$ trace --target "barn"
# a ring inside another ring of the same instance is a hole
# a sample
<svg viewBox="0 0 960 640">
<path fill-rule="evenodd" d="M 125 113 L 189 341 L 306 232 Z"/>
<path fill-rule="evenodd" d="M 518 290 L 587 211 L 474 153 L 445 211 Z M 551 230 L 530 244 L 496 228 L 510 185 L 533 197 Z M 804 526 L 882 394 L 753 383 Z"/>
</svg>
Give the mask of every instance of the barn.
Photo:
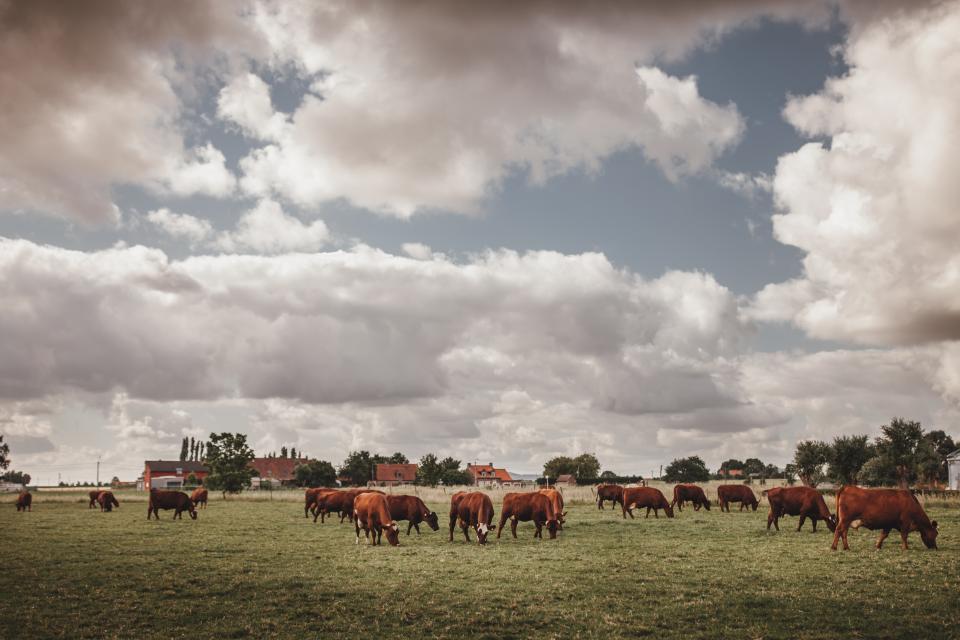
<svg viewBox="0 0 960 640">
<path fill-rule="evenodd" d="M 196 461 L 181 461 L 147 460 L 145 464 L 143 476 L 143 485 L 145 489 L 159 488 L 157 489 L 178 488 L 183 487 L 187 479 L 192 473 L 201 483 L 209 473 L 209 469 L 204 463 Z"/>
<path fill-rule="evenodd" d="M 372 484 L 376 486 L 394 486 L 406 484 L 412 484 L 415 482 L 418 469 L 418 464 L 397 464 L 388 463 L 384 464 L 375 464 L 374 478 Z"/>
<path fill-rule="evenodd" d="M 949 482 L 948 488 L 954 490 L 960 490 L 960 450 L 957 450 L 947 456 L 946 461 L 948 466 Z"/>
</svg>

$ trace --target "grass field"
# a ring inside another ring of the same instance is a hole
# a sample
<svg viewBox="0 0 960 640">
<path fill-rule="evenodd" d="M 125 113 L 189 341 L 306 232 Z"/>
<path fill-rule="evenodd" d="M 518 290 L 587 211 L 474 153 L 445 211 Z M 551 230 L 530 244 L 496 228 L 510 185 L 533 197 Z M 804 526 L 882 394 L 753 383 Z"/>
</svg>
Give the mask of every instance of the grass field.
<svg viewBox="0 0 960 640">
<path fill-rule="evenodd" d="M 765 532 L 766 506 L 753 513 L 683 512 L 673 519 L 623 521 L 618 513 L 583 503 L 569 505 L 567 528 L 556 541 L 532 539 L 532 524 L 520 524 L 518 541 L 505 537 L 482 548 L 458 538 L 450 544 L 444 527 L 448 508 L 437 499 L 429 505 L 441 515 L 441 531 L 401 537 L 401 547 L 354 545 L 353 525 L 321 524 L 304 519 L 299 493 L 278 494 L 276 500 L 220 500 L 218 495 L 196 520 L 171 521 L 172 512 L 161 512 L 161 521 L 146 521 L 146 504 L 121 497 L 122 507 L 111 514 L 87 509 L 79 494 L 35 494 L 33 513 L 16 513 L 9 500 L 0 505 L 0 540 L 3 570 L 0 574 L 0 638 L 233 638 L 340 637 L 429 638 L 591 637 L 723 638 L 960 637 L 960 509 L 928 505 L 928 513 L 940 522 L 940 550 L 928 552 L 913 533 L 909 552 L 900 551 L 895 532 L 880 553 L 873 551 L 874 532 L 850 532 L 850 552 L 830 552 L 827 530 L 795 532 L 796 518 L 787 518 L 778 535 Z"/>
</svg>

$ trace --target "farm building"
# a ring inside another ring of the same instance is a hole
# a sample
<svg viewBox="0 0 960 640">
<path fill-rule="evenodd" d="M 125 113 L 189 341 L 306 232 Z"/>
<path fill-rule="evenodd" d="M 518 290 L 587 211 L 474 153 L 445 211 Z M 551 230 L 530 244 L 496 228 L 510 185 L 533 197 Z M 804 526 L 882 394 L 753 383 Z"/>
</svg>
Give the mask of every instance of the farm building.
<svg viewBox="0 0 960 640">
<path fill-rule="evenodd" d="M 171 461 L 157 460 L 155 461 L 145 461 L 145 465 L 143 477 L 143 488 L 147 490 L 153 488 L 161 489 L 182 487 L 191 473 L 201 482 L 209 473 L 208 467 L 201 462 L 191 461 Z"/>
<path fill-rule="evenodd" d="M 273 485 L 288 486 L 294 485 L 294 470 L 299 465 L 307 463 L 311 460 L 305 457 L 291 458 L 254 458 L 249 464 L 256 474 L 251 481 L 251 486 L 258 489 L 261 484 L 270 481 Z"/>
<path fill-rule="evenodd" d="M 418 464 L 396 464 L 388 463 L 386 464 L 377 464 L 375 467 L 374 478 L 371 484 L 378 486 L 394 486 L 406 484 L 411 484 L 415 482 L 418 469 Z"/>
<path fill-rule="evenodd" d="M 960 449 L 947 456 L 946 461 L 947 461 L 949 478 L 949 489 L 956 490 L 960 490 Z"/>
<path fill-rule="evenodd" d="M 559 485 L 576 486 L 577 482 L 575 476 L 571 474 L 561 474 L 556 478 L 555 485 Z"/>
<path fill-rule="evenodd" d="M 466 470 L 471 475 L 474 485 L 490 487 L 495 486 L 522 486 L 521 480 L 514 480 L 507 470 L 500 468 L 495 468 L 492 463 L 486 465 L 468 464 Z"/>
</svg>

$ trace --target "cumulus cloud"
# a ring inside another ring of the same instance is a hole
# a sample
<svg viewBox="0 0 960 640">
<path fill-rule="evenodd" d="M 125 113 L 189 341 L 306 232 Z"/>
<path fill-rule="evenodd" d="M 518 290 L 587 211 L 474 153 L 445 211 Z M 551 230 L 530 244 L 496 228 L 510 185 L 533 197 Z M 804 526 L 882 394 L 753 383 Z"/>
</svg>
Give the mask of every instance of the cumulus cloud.
<svg viewBox="0 0 960 640">
<path fill-rule="evenodd" d="M 305 251 L 315 251 L 327 244 L 330 239 L 329 229 L 321 219 L 307 224 L 284 212 L 278 203 L 265 198 L 242 216 L 234 230 L 220 234 L 213 244 L 216 248 L 228 252 L 243 252 L 247 251 L 270 254 Z"/>
<path fill-rule="evenodd" d="M 753 315 L 762 319 L 793 320 L 813 337 L 871 344 L 911 344 L 960 339 L 960 255 L 955 248 L 960 229 L 957 205 L 960 201 L 959 162 L 955 150 L 960 144 L 960 39 L 960 3 L 952 2 L 876 18 L 873 14 L 856 25 L 843 53 L 850 69 L 846 76 L 829 79 L 821 93 L 789 100 L 784 115 L 801 133 L 829 139 L 829 143 L 812 142 L 779 160 L 774 181 L 775 197 L 781 212 L 773 218 L 775 237 L 806 252 L 802 279 L 767 286 L 757 297 Z"/>
<path fill-rule="evenodd" d="M 149 212 L 146 217 L 149 221 L 165 233 L 173 237 L 185 240 L 192 246 L 196 246 L 210 237 L 213 233 L 213 226 L 207 221 L 188 214 L 175 213 L 166 208 L 162 208 Z"/>
</svg>

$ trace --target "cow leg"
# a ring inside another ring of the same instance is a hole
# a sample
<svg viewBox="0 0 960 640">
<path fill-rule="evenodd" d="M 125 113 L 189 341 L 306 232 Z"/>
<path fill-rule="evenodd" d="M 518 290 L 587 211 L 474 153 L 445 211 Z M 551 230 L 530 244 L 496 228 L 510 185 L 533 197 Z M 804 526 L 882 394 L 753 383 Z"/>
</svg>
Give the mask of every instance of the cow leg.
<svg viewBox="0 0 960 640">
<path fill-rule="evenodd" d="M 468 543 L 471 542 L 468 532 L 468 526 L 469 525 L 465 524 L 462 526 L 462 530 L 466 540 Z"/>
<path fill-rule="evenodd" d="M 511 519 L 511 528 L 512 534 L 514 539 L 517 539 L 517 534 L 516 532 L 518 524 L 518 520 L 516 518 L 512 518 L 514 519 Z"/>
<path fill-rule="evenodd" d="M 832 550 L 835 551 L 837 550 L 838 542 L 841 536 L 842 528 L 842 523 L 838 522 L 835 528 L 833 541 L 831 547 Z"/>
<path fill-rule="evenodd" d="M 817 527 L 818 518 L 815 516 L 811 517 L 811 518 L 813 533 L 816 533 Z"/>
<path fill-rule="evenodd" d="M 900 531 L 901 538 L 902 542 L 902 547 L 905 551 L 909 549 L 908 542 L 909 527 L 903 527 Z"/>
<path fill-rule="evenodd" d="M 881 533 L 875 545 L 877 551 L 880 550 L 885 539 L 886 539 L 892 530 L 888 528 L 886 528 L 881 531 Z"/>
<path fill-rule="evenodd" d="M 542 522 L 534 519 L 534 523 L 536 528 L 534 537 L 542 539 Z"/>
<path fill-rule="evenodd" d="M 382 534 L 383 528 L 379 526 L 375 528 L 376 538 L 376 544 L 379 545 L 382 543 Z"/>
<path fill-rule="evenodd" d="M 767 530 L 769 531 L 770 526 L 772 523 L 775 527 L 776 531 L 779 531 L 778 522 L 778 518 L 772 508 L 768 514 Z"/>
<path fill-rule="evenodd" d="M 413 526 L 413 524 L 412 522 L 408 522 L 408 528 L 406 534 L 408 537 L 410 534 L 411 530 Z"/>
<path fill-rule="evenodd" d="M 453 543 L 455 525 L 456 521 L 455 516 L 451 515 L 449 523 L 449 541 Z"/>
<path fill-rule="evenodd" d="M 419 523 L 414 523 L 414 527 L 418 534 L 418 537 L 420 534 Z"/>
<path fill-rule="evenodd" d="M 504 512 L 502 512 L 497 529 L 497 537 L 498 541 L 501 537 L 501 534 L 504 528 L 504 525 L 507 519 L 507 514 Z"/>
<path fill-rule="evenodd" d="M 800 517 L 799 523 L 797 529 L 798 533 L 800 531 L 806 519 L 805 515 L 801 514 Z"/>
</svg>

